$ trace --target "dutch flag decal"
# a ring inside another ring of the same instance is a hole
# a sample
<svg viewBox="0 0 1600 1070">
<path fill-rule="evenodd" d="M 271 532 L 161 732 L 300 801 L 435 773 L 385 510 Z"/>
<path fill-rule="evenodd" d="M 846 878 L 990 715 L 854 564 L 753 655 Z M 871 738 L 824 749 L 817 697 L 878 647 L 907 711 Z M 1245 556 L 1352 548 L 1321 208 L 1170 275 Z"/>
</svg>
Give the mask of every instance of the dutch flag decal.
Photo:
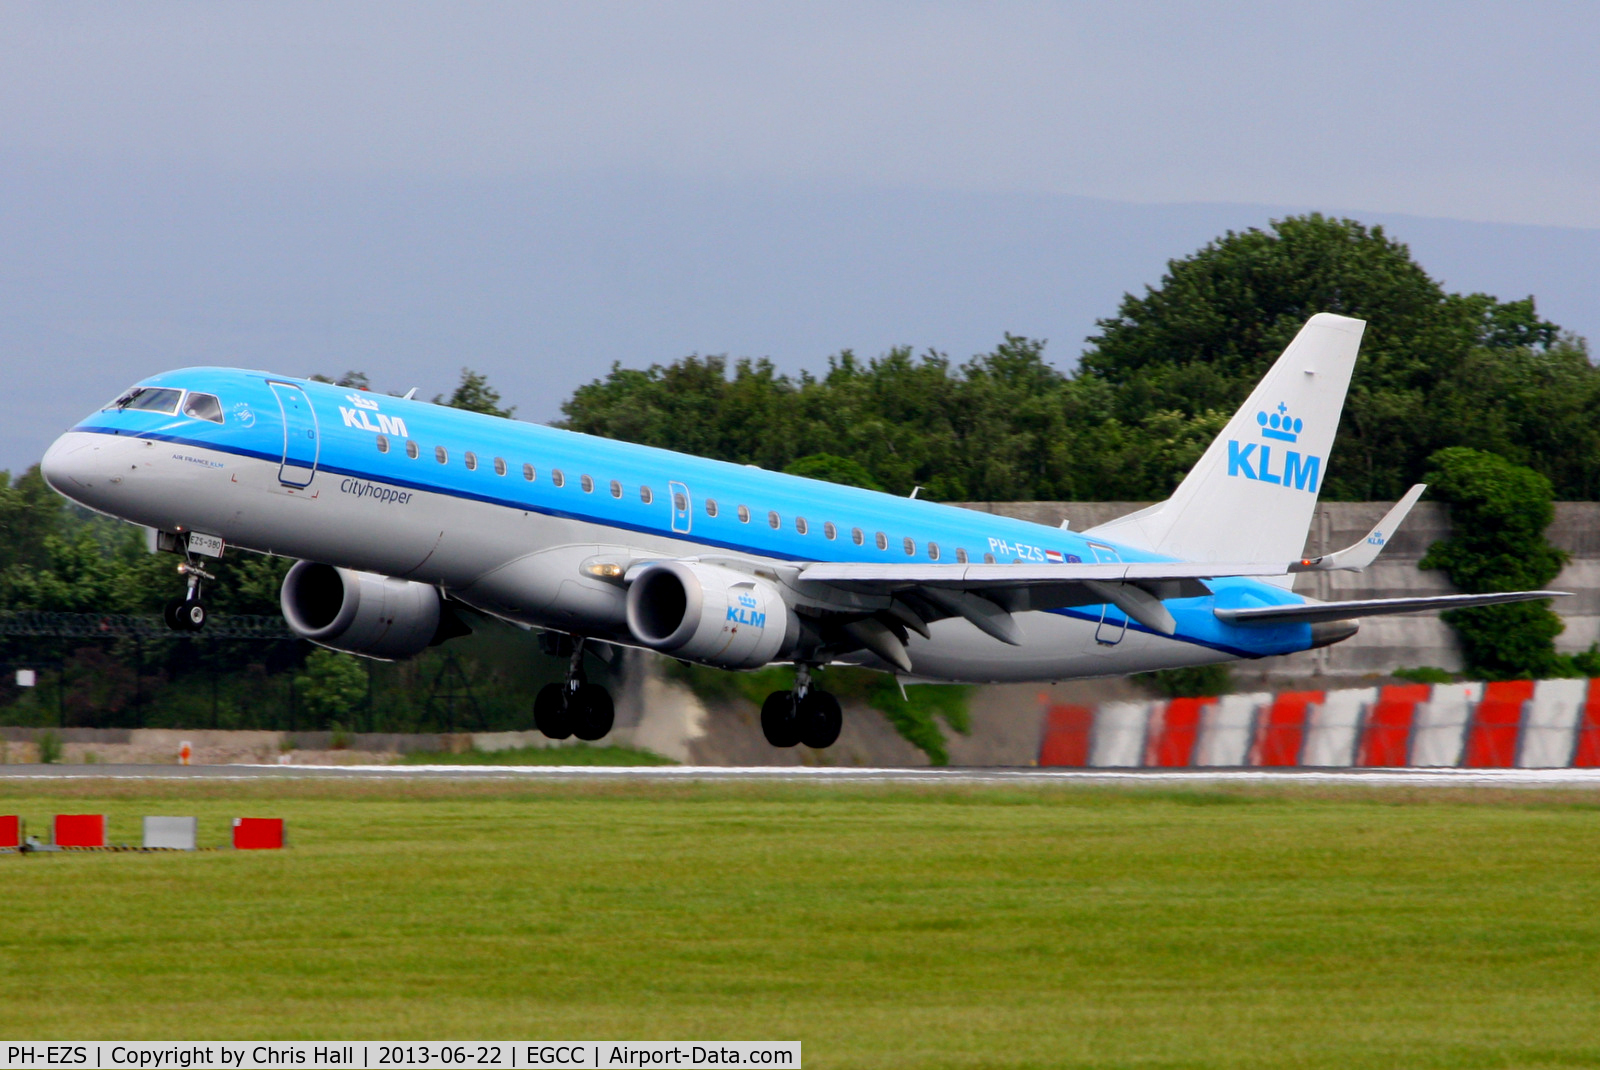
<svg viewBox="0 0 1600 1070">
<path fill-rule="evenodd" d="M 1062 553 L 1056 550 L 1045 550 L 1045 554 L 1047 561 L 1054 563 L 1063 563 L 1063 557 Z"/>
</svg>

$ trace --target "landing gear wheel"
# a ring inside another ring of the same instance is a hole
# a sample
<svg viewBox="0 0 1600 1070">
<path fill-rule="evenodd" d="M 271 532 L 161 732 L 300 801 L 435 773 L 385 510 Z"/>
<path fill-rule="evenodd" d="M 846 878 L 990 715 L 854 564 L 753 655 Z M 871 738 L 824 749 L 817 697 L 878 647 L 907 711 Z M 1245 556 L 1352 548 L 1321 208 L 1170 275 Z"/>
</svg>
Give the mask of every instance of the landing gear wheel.
<svg viewBox="0 0 1600 1070">
<path fill-rule="evenodd" d="M 208 614 L 204 604 L 198 601 L 189 601 L 183 603 L 176 616 L 183 629 L 187 631 L 198 632 L 203 628 L 208 618 Z"/>
<path fill-rule="evenodd" d="M 794 693 L 789 691 L 778 691 L 770 694 L 764 702 L 761 711 L 761 725 L 765 737 L 771 746 L 785 748 L 795 746 L 801 739 L 796 715 Z"/>
<path fill-rule="evenodd" d="M 574 734 L 581 740 L 590 742 L 599 740 L 610 732 L 614 722 L 614 702 L 605 688 L 595 684 L 584 684 L 569 703 Z"/>
<path fill-rule="evenodd" d="M 163 610 L 164 621 L 170 629 L 177 631 L 199 631 L 204 625 L 207 619 L 207 611 L 203 603 L 181 598 L 175 598 L 166 603 Z"/>
<path fill-rule="evenodd" d="M 839 702 L 830 693 L 812 688 L 798 703 L 796 717 L 799 742 L 810 748 L 825 749 L 838 740 L 842 727 L 842 713 Z"/>
<path fill-rule="evenodd" d="M 569 711 L 565 684 L 551 683 L 542 688 L 537 695 L 534 706 L 535 727 L 550 739 L 559 740 L 568 738 L 573 732 L 572 717 Z"/>
</svg>

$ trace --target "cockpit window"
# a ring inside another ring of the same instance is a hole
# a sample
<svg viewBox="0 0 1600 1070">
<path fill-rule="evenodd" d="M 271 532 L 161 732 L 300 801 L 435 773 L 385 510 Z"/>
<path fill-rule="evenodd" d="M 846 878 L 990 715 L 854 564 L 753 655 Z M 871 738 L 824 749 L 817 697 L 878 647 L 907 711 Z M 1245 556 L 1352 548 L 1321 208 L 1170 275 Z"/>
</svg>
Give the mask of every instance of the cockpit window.
<svg viewBox="0 0 1600 1070">
<path fill-rule="evenodd" d="M 169 414 L 176 414 L 183 391 L 177 389 L 146 387 L 134 387 L 113 402 L 106 408 L 147 411 Z"/>
<path fill-rule="evenodd" d="M 219 399 L 212 394 L 189 392 L 183 406 L 184 415 L 194 418 L 222 424 L 224 419 Z"/>
</svg>

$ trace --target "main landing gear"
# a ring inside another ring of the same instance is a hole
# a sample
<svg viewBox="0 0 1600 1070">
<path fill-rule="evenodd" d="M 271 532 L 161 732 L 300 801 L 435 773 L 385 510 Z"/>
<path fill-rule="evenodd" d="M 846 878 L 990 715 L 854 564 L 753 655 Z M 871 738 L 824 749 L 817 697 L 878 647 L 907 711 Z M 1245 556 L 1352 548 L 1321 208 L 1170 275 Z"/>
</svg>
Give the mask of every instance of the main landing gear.
<svg viewBox="0 0 1600 1070">
<path fill-rule="evenodd" d="M 164 605 L 163 614 L 165 622 L 171 630 L 197 632 L 206 624 L 208 613 L 202 599 L 202 580 L 214 580 L 213 576 L 198 565 L 186 560 L 179 565 L 177 571 L 186 578 L 186 590 L 184 596 L 170 600 Z"/>
<path fill-rule="evenodd" d="M 763 704 L 761 714 L 762 730 L 768 742 L 775 747 L 792 747 L 798 744 L 817 749 L 829 747 L 838 740 L 842 727 L 842 711 L 839 703 L 834 696 L 811 685 L 809 666 L 800 665 L 797 669 L 795 690 L 770 693 Z"/>
<path fill-rule="evenodd" d="M 562 740 L 574 736 L 585 741 L 599 740 L 611 731 L 614 721 L 614 702 L 605 687 L 588 682 L 582 666 L 584 638 L 573 637 L 569 663 L 565 682 L 546 685 L 535 697 L 534 718 L 537 729 L 551 739 Z"/>
</svg>

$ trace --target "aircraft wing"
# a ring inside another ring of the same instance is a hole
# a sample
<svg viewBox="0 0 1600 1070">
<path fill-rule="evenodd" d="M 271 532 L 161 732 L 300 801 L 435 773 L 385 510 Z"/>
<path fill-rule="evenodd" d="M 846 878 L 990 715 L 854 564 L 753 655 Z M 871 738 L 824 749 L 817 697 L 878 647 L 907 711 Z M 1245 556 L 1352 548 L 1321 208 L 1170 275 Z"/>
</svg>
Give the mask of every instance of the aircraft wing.
<svg viewBox="0 0 1600 1070">
<path fill-rule="evenodd" d="M 1570 592 L 1537 590 L 1529 591 L 1326 602 L 1310 602 L 1300 605 L 1272 606 L 1214 610 L 1215 617 L 1226 623 L 1244 625 L 1270 625 L 1327 621 L 1369 616 L 1407 613 L 1438 609 L 1443 610 L 1512 603 L 1569 596 Z"/>
<path fill-rule="evenodd" d="M 914 630 L 924 631 L 926 622 L 959 615 L 996 639 L 1015 646 L 1022 641 L 1012 613 L 1106 603 L 1117 606 L 1132 619 L 1161 634 L 1173 635 L 1177 622 L 1162 603 L 1163 599 L 1204 596 L 1210 591 L 1199 582 L 1206 578 L 1280 576 L 1290 572 L 1291 564 L 1230 564 L 1179 562 L 1104 562 L 1100 563 L 946 564 L 815 563 L 801 567 L 796 579 L 850 589 L 861 593 L 894 596 L 896 618 Z"/>
<path fill-rule="evenodd" d="M 960 564 L 824 563 L 804 565 L 799 578 L 809 581 L 866 585 L 874 587 L 941 586 L 963 589 L 1025 586 L 1089 581 L 1122 582 L 1241 577 L 1282 576 L 1291 571 L 1291 563 L 1253 564 L 1175 562 L 1134 562 L 1015 564 Z"/>
</svg>

